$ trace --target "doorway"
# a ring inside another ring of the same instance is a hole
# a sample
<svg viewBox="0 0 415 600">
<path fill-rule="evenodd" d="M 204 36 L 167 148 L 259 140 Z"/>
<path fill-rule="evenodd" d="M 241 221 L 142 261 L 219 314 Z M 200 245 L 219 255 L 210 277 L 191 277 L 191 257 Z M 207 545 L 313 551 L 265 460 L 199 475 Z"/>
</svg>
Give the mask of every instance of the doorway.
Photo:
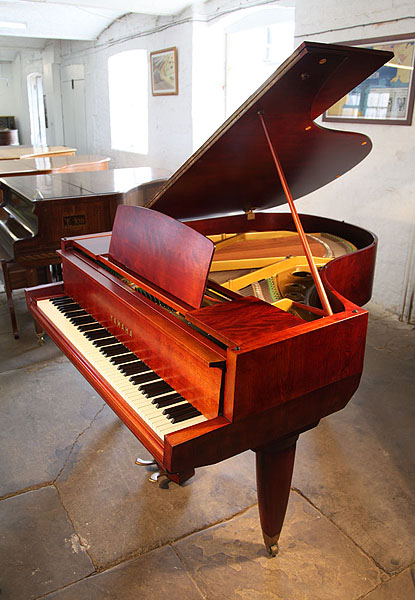
<svg viewBox="0 0 415 600">
<path fill-rule="evenodd" d="M 27 76 L 28 97 L 31 133 L 31 142 L 33 146 L 43 146 L 47 145 L 46 132 L 45 106 L 44 101 L 43 90 L 42 75 L 38 73 L 32 73 Z"/>
</svg>

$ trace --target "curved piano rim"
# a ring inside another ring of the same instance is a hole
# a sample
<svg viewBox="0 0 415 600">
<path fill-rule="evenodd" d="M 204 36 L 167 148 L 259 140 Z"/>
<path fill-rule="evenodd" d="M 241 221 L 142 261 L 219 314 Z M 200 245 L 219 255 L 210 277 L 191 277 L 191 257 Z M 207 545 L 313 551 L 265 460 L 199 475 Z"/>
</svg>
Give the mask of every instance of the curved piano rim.
<svg viewBox="0 0 415 600">
<path fill-rule="evenodd" d="M 338 257 L 329 262 L 321 271 L 322 280 L 327 290 L 335 312 L 340 312 L 348 308 L 353 308 L 353 303 L 361 307 L 370 300 L 372 291 L 377 245 L 377 237 L 371 232 L 363 228 L 345 222 L 301 213 L 300 217 L 306 233 L 324 232 L 341 237 L 354 244 L 358 248 L 355 252 Z M 212 219 L 205 219 L 194 221 L 186 221 L 187 225 L 205 235 L 214 235 L 226 233 L 273 230 L 290 231 L 296 231 L 292 217 L 290 213 L 263 213 L 255 213 L 255 219 L 249 219 L 244 215 L 237 215 Z"/>
</svg>

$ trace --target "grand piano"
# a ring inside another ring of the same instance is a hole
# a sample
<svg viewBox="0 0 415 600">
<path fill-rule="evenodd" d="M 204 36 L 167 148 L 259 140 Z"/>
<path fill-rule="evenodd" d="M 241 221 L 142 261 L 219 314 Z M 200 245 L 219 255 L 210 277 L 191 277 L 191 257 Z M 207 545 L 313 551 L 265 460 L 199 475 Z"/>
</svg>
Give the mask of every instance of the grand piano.
<svg viewBox="0 0 415 600">
<path fill-rule="evenodd" d="M 259 513 L 265 546 L 275 556 L 287 505 L 298 436 L 318 424 L 320 419 L 344 407 L 357 389 L 362 372 L 368 312 L 359 307 L 370 298 L 376 250 L 376 236 L 354 225 L 311 215 L 298 216 L 293 200 L 331 181 L 361 161 L 371 149 L 370 139 L 358 133 L 325 130 L 313 120 L 393 56 L 389 53 L 358 48 L 305 42 L 221 128 L 173 175 L 146 206 L 119 206 L 112 233 L 63 238 L 59 254 L 63 264 L 63 282 L 27 289 L 27 304 L 38 322 L 152 455 L 162 474 L 179 483 L 191 477 L 197 467 L 216 463 L 251 448 L 256 453 Z M 263 212 L 287 202 L 292 212 Z"/>
<path fill-rule="evenodd" d="M 61 262 L 56 252 L 60 245 L 60 239 L 64 236 L 106 231 L 112 227 L 118 204 L 142 204 L 148 201 L 168 176 L 168 171 L 148 167 L 107 169 L 107 160 L 97 159 L 93 162 L 87 157 L 56 157 L 39 159 L 35 168 L 44 169 L 59 169 L 58 173 L 7 177 L 0 179 L 0 258 L 14 336 L 19 337 L 12 294 L 13 290 L 44 282 L 52 278 L 51 270 Z M 39 341 L 43 336 L 39 330 Z M 13 163 L 24 163 L 20 160 Z"/>
</svg>

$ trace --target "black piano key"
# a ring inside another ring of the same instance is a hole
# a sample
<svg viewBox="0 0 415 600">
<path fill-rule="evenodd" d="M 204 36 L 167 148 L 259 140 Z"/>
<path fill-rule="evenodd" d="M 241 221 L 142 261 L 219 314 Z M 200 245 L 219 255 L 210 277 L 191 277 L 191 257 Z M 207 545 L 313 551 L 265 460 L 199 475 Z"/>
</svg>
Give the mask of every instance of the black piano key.
<svg viewBox="0 0 415 600">
<path fill-rule="evenodd" d="M 184 412 L 188 412 L 194 409 L 194 408 L 190 403 L 183 401 L 183 403 L 174 406 L 170 406 L 162 410 L 162 414 L 169 416 L 172 416 L 180 414 Z"/>
<path fill-rule="evenodd" d="M 145 373 L 137 375 L 132 376 L 128 379 L 135 385 L 137 385 L 151 381 L 161 379 L 153 372 L 149 372 L 151 373 Z"/>
<path fill-rule="evenodd" d="M 163 414 L 167 415 L 170 417 L 176 416 L 183 413 L 194 412 L 198 410 L 189 403 L 185 401 L 181 404 L 180 404 L 173 406 L 168 407 L 163 410 Z"/>
<path fill-rule="evenodd" d="M 149 367 L 144 363 L 141 361 L 137 362 L 133 362 L 118 366 L 118 370 L 119 370 L 124 374 L 129 376 L 146 372 L 146 371 L 150 371 Z"/>
<path fill-rule="evenodd" d="M 110 362 L 115 365 L 119 365 L 133 361 L 137 361 L 137 356 L 134 354 L 130 352 L 130 353 L 123 354 L 122 356 L 118 356 L 110 358 Z"/>
<path fill-rule="evenodd" d="M 97 329 L 92 331 L 85 332 L 85 337 L 91 341 L 102 338 L 107 337 L 112 337 L 110 333 L 105 329 L 101 327 L 101 329 Z"/>
<path fill-rule="evenodd" d="M 180 402 L 184 402 L 185 400 L 180 394 L 176 393 L 160 397 L 157 397 L 152 400 L 152 405 L 153 403 L 156 408 L 162 408 L 167 406 L 176 404 Z"/>
<path fill-rule="evenodd" d="M 146 398 L 151 398 L 157 395 L 159 396 L 166 393 L 173 391 L 171 387 L 166 387 L 167 384 L 162 380 L 156 380 L 158 381 L 153 381 L 154 385 L 148 391 L 147 387 L 144 391 L 143 386 L 148 384 L 140 384 L 139 386 L 140 390 Z"/>
<path fill-rule="evenodd" d="M 92 343 L 95 347 L 100 348 L 106 346 L 117 344 L 120 343 L 118 339 L 114 337 L 109 337 L 107 338 L 99 339 L 92 342 Z"/>
<path fill-rule="evenodd" d="M 64 297 L 55 298 L 51 299 L 51 302 L 56 306 L 58 306 L 69 303 L 73 303 L 74 302 L 73 299 L 68 296 Z"/>
<path fill-rule="evenodd" d="M 70 318 L 70 322 L 75 326 L 85 324 L 91 323 L 95 323 L 95 320 L 89 315 L 87 314 L 83 316 L 74 317 Z"/>
<path fill-rule="evenodd" d="M 65 313 L 75 309 L 79 310 L 82 308 L 79 304 L 72 302 L 73 303 L 69 303 L 59 306 L 56 307 L 57 309 L 58 310 L 64 314 L 67 314 Z"/>
<path fill-rule="evenodd" d="M 128 348 L 119 342 L 118 344 L 114 344 L 109 346 L 105 346 L 101 348 L 100 347 L 100 352 L 106 356 L 109 357 L 117 355 L 128 352 Z"/>
<path fill-rule="evenodd" d="M 101 324 L 96 322 L 97 321 L 93 321 L 93 322 L 89 324 L 81 325 L 77 326 L 78 330 L 84 333 L 88 331 L 92 331 L 97 329 L 101 329 L 102 328 Z"/>
<path fill-rule="evenodd" d="M 155 382 L 140 385 L 140 390 L 145 396 L 150 397 L 154 396 L 156 393 L 159 394 L 167 393 L 175 391 L 172 387 L 163 380 Z"/>
<path fill-rule="evenodd" d="M 182 422 L 201 415 L 200 411 L 199 411 L 195 409 L 195 411 L 175 416 L 170 419 L 173 424 L 176 423 Z"/>
</svg>

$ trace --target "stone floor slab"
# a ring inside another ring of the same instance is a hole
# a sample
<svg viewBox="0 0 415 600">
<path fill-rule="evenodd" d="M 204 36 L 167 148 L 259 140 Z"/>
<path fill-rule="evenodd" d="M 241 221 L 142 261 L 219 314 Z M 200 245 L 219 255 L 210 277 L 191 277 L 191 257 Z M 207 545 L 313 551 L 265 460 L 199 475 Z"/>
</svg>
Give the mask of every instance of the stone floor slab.
<svg viewBox="0 0 415 600">
<path fill-rule="evenodd" d="M 388 581 L 383 583 L 365 597 L 364 600 L 415 600 L 415 570 L 413 566 L 412 569 L 408 569 L 398 575 L 394 576 Z"/>
<path fill-rule="evenodd" d="M 0 582 L 2 600 L 29 600 L 40 596 L 84 577 L 95 570 L 88 555 L 81 546 L 54 487 L 46 487 L 9 498 L 0 502 L 0 561 L 1 565 Z"/>
<path fill-rule="evenodd" d="M 355 600 L 372 589 L 382 581 L 380 572 L 370 559 L 366 556 L 330 522 L 322 516 L 296 493 L 291 493 L 286 521 L 280 540 L 280 551 L 276 558 L 268 558 L 262 542 L 258 516 L 256 507 L 249 510 L 243 515 L 177 542 L 173 545 L 207 600 L 223 600 L 233 598 L 249 600 Z"/>
<path fill-rule="evenodd" d="M 73 445 L 80 433 L 89 426 L 95 415 L 105 404 L 85 380 L 66 359 L 61 360 L 47 365 L 37 363 L 32 366 L 0 374 L 0 404 L 1 416 L 0 451 L 2 458 L 0 465 L 0 496 L 4 496 L 33 486 L 53 481 L 63 467 Z"/>
<path fill-rule="evenodd" d="M 249 452 L 219 464 L 197 470 L 196 475 L 182 486 L 171 483 L 164 489 L 148 481 L 150 472 L 134 464 L 137 455 L 146 458 L 150 457 L 138 441 L 111 411 L 107 406 L 100 414 L 89 429 L 79 440 L 76 448 L 56 484 L 77 531 L 86 541 L 94 561 L 101 566 L 112 562 L 132 553 L 141 554 L 223 519 L 228 518 L 256 502 L 255 470 L 253 453 Z"/>
<path fill-rule="evenodd" d="M 0 293 L 0 372 L 2 372 L 58 358 L 63 355 L 56 345 L 47 337 L 44 346 L 39 346 L 36 338 L 33 319 L 27 308 L 23 289 L 13 293 L 19 330 L 20 338 L 16 340 L 14 339 L 11 326 L 8 306 L 5 293 Z"/>
<path fill-rule="evenodd" d="M 48 596 L 48 600 L 159 600 L 202 600 L 203 597 L 184 568 L 174 551 L 169 546 L 164 548 L 155 550 L 140 558 L 128 561 L 105 572 L 87 578 L 81 582 L 74 584 L 63 590 L 54 593 Z"/>
<path fill-rule="evenodd" d="M 403 570 L 415 559 L 415 440 L 413 429 L 415 415 L 413 362 L 408 359 L 415 344 L 415 338 L 402 337 L 400 353 L 396 349 L 400 338 L 398 334 L 386 335 L 384 321 L 371 322 L 366 358 L 366 368 L 360 387 L 346 409 L 326 419 L 315 429 L 300 436 L 293 481 L 293 485 L 343 530 L 363 549 L 390 573 Z M 379 328 L 383 329 L 382 340 L 388 339 L 394 350 L 389 350 L 373 341 L 379 334 Z"/>
</svg>

